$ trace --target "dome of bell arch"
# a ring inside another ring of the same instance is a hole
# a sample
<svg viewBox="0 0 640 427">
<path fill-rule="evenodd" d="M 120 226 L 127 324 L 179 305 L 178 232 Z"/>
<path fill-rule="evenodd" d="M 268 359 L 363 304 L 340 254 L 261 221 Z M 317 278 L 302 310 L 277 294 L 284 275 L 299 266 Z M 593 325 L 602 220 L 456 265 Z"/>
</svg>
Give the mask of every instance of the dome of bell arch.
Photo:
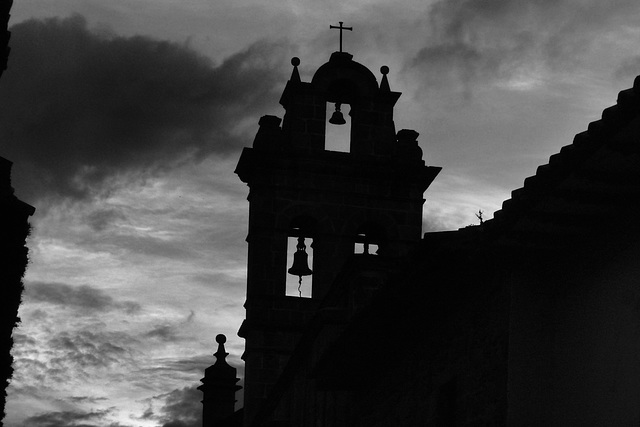
<svg viewBox="0 0 640 427">
<path fill-rule="evenodd" d="M 361 64 L 352 60 L 352 55 L 342 52 L 334 52 L 328 62 L 319 67 L 312 79 L 311 83 L 317 93 L 325 93 L 328 102 L 337 102 L 351 104 L 374 96 L 378 90 L 378 84 L 374 75 L 368 68 Z"/>
</svg>

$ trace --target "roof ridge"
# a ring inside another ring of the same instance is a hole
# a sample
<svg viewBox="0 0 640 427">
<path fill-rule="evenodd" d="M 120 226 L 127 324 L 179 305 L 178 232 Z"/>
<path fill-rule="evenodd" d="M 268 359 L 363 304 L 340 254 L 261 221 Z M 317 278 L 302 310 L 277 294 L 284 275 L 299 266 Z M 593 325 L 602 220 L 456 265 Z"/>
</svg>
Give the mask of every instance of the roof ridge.
<svg viewBox="0 0 640 427">
<path fill-rule="evenodd" d="M 507 216 L 515 215 L 534 203 L 537 199 L 548 193 L 551 188 L 559 183 L 561 179 L 567 176 L 599 148 L 603 146 L 613 146 L 620 143 L 612 134 L 629 123 L 632 119 L 640 114 L 640 75 L 634 79 L 633 87 L 620 91 L 615 104 L 604 109 L 600 119 L 589 123 L 586 130 L 575 135 L 572 143 L 561 148 L 559 152 L 550 156 L 548 163 L 538 166 L 535 174 L 524 179 L 523 186 L 512 191 L 511 198 L 503 201 L 502 208 L 494 213 L 494 218 L 499 222 L 507 221 Z"/>
</svg>

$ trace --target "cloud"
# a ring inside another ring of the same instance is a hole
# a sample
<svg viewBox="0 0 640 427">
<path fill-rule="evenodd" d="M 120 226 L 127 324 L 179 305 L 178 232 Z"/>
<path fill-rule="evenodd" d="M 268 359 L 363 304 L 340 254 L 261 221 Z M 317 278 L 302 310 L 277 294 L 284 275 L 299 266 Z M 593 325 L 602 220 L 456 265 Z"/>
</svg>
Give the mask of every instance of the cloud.
<svg viewBox="0 0 640 427">
<path fill-rule="evenodd" d="M 185 338 L 181 337 L 175 325 L 163 324 L 165 325 L 158 325 L 149 331 L 144 334 L 144 337 L 147 338 L 157 339 L 163 342 L 174 342 L 179 341 Z"/>
<path fill-rule="evenodd" d="M 95 403 L 100 401 L 104 401 L 109 400 L 105 397 L 85 396 L 69 396 L 68 400 L 74 403 L 83 403 L 87 402 L 91 403 Z"/>
<path fill-rule="evenodd" d="M 120 210 L 113 208 L 109 208 L 105 209 L 96 209 L 85 216 L 85 220 L 92 230 L 96 232 L 101 232 L 107 230 L 115 223 L 125 222 L 127 218 L 125 214 Z"/>
<path fill-rule="evenodd" d="M 598 1 L 546 0 L 523 2 L 512 0 L 439 0 L 428 10 L 428 38 L 424 45 L 409 62 L 409 67 L 420 71 L 431 87 L 460 85 L 467 96 L 479 85 L 501 81 L 516 87 L 522 87 L 536 80 L 537 75 L 565 70 L 573 71 L 581 64 L 585 53 L 609 31 L 616 31 L 621 22 L 637 15 L 637 4 L 628 0 L 621 0 L 606 4 Z"/>
<path fill-rule="evenodd" d="M 153 420 L 157 421 L 164 427 L 200 427 L 202 424 L 202 392 L 197 389 L 197 385 L 176 389 L 167 393 L 155 396 L 149 400 L 149 406 L 142 416 L 143 419 Z M 154 409 L 158 401 L 161 406 L 157 409 Z"/>
<path fill-rule="evenodd" d="M 195 259 L 197 255 L 194 249 L 188 246 L 185 242 L 178 239 L 167 239 L 154 236 L 129 234 L 121 234 L 111 233 L 106 236 L 103 241 L 95 243 L 97 247 L 101 247 L 114 252 L 119 248 L 125 249 L 128 253 L 148 256 L 154 258 L 168 258 L 180 260 L 191 260 Z"/>
<path fill-rule="evenodd" d="M 140 304 L 132 301 L 117 301 L 105 292 L 87 285 L 73 286 L 61 283 L 31 282 L 27 282 L 25 296 L 30 302 L 43 302 L 56 305 L 73 308 L 89 313 L 102 312 L 117 310 L 122 311 L 129 315 L 134 314 L 139 312 L 141 308 Z"/>
<path fill-rule="evenodd" d="M 619 65 L 614 73 L 614 77 L 619 80 L 624 80 L 631 79 L 638 75 L 640 68 L 640 56 L 635 56 L 633 57 L 624 59 Z"/>
<path fill-rule="evenodd" d="M 142 335 L 146 338 L 156 339 L 163 342 L 176 342 L 185 340 L 187 337 L 181 334 L 181 329 L 193 323 L 196 315 L 195 311 L 190 310 L 189 315 L 184 320 L 179 323 L 173 324 L 168 324 L 168 323 L 156 325 L 149 331 Z"/>
<path fill-rule="evenodd" d="M 106 409 L 87 412 L 83 411 L 63 411 L 49 412 L 30 417 L 24 420 L 24 425 L 36 427 L 90 427 L 102 425 L 113 410 L 114 409 Z"/>
<path fill-rule="evenodd" d="M 166 360 L 163 360 L 161 366 L 156 368 L 155 372 L 168 371 L 187 373 L 194 373 L 198 375 L 203 375 L 205 369 L 215 363 L 215 357 L 211 354 L 206 355 L 197 355 L 185 358 L 174 358 Z M 213 353 L 213 348 L 210 353 Z"/>
<path fill-rule="evenodd" d="M 49 364 L 54 370 L 59 369 L 63 372 L 70 367 L 83 370 L 89 368 L 107 368 L 113 365 L 121 364 L 125 361 L 130 359 L 130 352 L 128 348 L 114 339 L 114 334 L 102 333 L 96 333 L 88 331 L 80 331 L 72 333 L 63 332 L 56 335 L 47 342 L 47 347 L 56 355 L 49 360 Z"/>
<path fill-rule="evenodd" d="M 69 395 L 88 395 L 78 387 L 83 387 L 88 379 L 95 381 L 106 376 L 114 382 L 124 370 L 137 367 L 141 343 L 130 334 L 118 331 L 104 331 L 99 324 L 86 324 L 84 330 L 75 330 L 66 323 L 65 330 L 59 331 L 60 327 L 53 330 L 48 326 L 41 330 L 28 331 L 36 340 L 26 340 L 21 338 L 23 334 L 17 334 L 18 338 L 14 351 L 15 364 L 14 387 L 20 388 L 36 382 L 42 390 L 56 390 L 60 392 L 73 384 Z"/>
<path fill-rule="evenodd" d="M 12 50 L 9 67 L 0 83 L 0 117 L 0 134 L 4 147 L 2 154 L 18 165 L 14 171 L 14 185 L 22 198 L 29 201 L 51 195 L 80 199 L 93 195 L 115 176 L 140 171 L 157 172 L 190 158 L 201 158 L 213 153 L 224 154 L 238 150 L 244 143 L 237 127 L 243 118 L 252 117 L 265 110 L 266 100 L 272 102 L 284 79 L 281 67 L 288 65 L 283 55 L 287 48 L 284 44 L 259 42 L 216 65 L 187 46 L 142 36 L 119 37 L 104 31 L 89 30 L 83 17 L 77 15 L 66 19 L 28 20 L 12 27 Z"/>
<path fill-rule="evenodd" d="M 176 427 L 180 426 L 189 427 L 199 427 L 202 423 L 201 414 L 202 416 L 202 405 L 201 407 L 202 392 L 197 390 L 196 386 L 175 390 L 168 394 L 165 398 L 165 403 L 161 410 L 163 414 L 161 421 L 163 422 L 163 427 Z"/>
<path fill-rule="evenodd" d="M 217 358 L 213 355 L 216 347 L 210 349 L 209 354 L 198 354 L 187 357 L 183 354 L 162 358 L 156 358 L 154 364 L 138 371 L 141 378 L 151 378 L 172 377 L 179 381 L 184 383 L 185 379 L 201 378 L 206 368 L 214 364 Z M 244 372 L 240 356 L 243 352 L 228 348 L 226 349 L 231 353 L 226 359 L 229 364 L 237 369 L 238 376 L 242 377 Z"/>
</svg>

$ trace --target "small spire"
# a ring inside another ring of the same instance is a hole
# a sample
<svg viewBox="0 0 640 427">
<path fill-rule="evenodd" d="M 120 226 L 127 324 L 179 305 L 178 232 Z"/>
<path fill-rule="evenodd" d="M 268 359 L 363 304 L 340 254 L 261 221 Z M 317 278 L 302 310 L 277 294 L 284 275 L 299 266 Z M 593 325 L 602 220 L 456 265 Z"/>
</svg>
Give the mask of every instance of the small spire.
<svg viewBox="0 0 640 427">
<path fill-rule="evenodd" d="M 388 72 L 389 74 L 389 67 L 385 65 L 380 68 L 380 72 L 384 75 L 383 76 L 380 86 L 380 90 L 384 92 L 390 92 L 390 86 L 387 77 Z"/>
<path fill-rule="evenodd" d="M 294 57 L 291 59 L 291 63 L 294 67 L 290 80 L 297 83 L 301 82 L 300 75 L 299 76 L 298 65 L 300 64 L 300 60 L 298 57 Z"/>
<path fill-rule="evenodd" d="M 230 417 L 234 414 L 235 394 L 241 387 L 235 384 L 240 380 L 236 377 L 237 369 L 227 364 L 225 359 L 228 354 L 225 350 L 224 344 L 226 341 L 226 335 L 220 334 L 215 337 L 219 347 L 214 355 L 217 359 L 215 364 L 205 369 L 204 376 L 200 381 L 203 383 L 197 389 L 203 392 L 203 398 L 202 402 L 203 406 L 203 419 L 202 426 L 209 427 L 227 425 L 227 423 L 222 421 Z"/>
</svg>

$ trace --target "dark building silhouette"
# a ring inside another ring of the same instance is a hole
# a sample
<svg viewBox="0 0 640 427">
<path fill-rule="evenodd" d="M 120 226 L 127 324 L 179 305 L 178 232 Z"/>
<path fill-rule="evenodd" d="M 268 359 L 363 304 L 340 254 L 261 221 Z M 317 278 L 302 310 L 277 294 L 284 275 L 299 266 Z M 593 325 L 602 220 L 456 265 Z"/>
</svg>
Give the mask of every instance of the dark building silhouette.
<svg viewBox="0 0 640 427">
<path fill-rule="evenodd" d="M 234 425 L 267 426 L 617 426 L 640 424 L 640 256 L 640 226 L 635 215 L 640 202 L 640 76 L 599 119 L 536 171 L 490 220 L 455 231 L 421 234 L 423 194 L 441 168 L 425 165 L 415 130 L 394 131 L 393 107 L 401 94 L 390 90 L 384 66 L 379 85 L 374 75 L 345 52 L 335 52 L 307 83 L 300 80 L 297 57 L 292 62 L 294 69 L 280 101 L 285 109 L 284 119 L 264 115 L 252 147 L 244 149 L 235 173 L 249 186 L 248 271 L 246 317 L 238 334 L 246 340 L 243 413 L 235 413 Z M 350 152 L 325 151 L 326 104 L 336 104 L 329 123 L 346 123 L 351 131 Z M 303 286 L 312 287 L 309 298 L 287 295 L 285 285 L 288 270 L 299 276 Z M 351 106 L 348 120 L 340 110 L 344 104 Z"/>
<path fill-rule="evenodd" d="M 28 250 L 24 243 L 31 229 L 27 219 L 36 211 L 33 207 L 21 201 L 15 196 L 10 180 L 12 162 L 0 156 L 0 332 L 1 348 L 0 379 L 2 383 L 2 395 L 0 400 L 2 413 L 0 415 L 3 419 L 6 400 L 6 389 L 13 372 L 11 351 L 13 344 L 12 331 L 19 320 L 18 311 L 23 290 L 22 278 L 24 274 L 28 260 Z"/>
</svg>

